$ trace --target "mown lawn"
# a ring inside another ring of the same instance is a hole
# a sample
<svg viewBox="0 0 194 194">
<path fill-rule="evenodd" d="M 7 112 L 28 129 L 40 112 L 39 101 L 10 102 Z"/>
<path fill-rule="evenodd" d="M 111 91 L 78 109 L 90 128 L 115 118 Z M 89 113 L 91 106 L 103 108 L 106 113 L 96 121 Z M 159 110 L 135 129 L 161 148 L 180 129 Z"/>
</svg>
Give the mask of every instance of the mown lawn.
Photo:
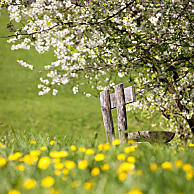
<svg viewBox="0 0 194 194">
<path fill-rule="evenodd" d="M 11 51 L 6 39 L 0 39 L 0 194 L 7 193 L 15 189 L 21 193 L 62 193 L 125 193 L 130 192 L 134 194 L 148 193 L 151 194 L 177 194 L 179 193 L 190 194 L 194 191 L 193 176 L 193 147 L 178 146 L 176 142 L 171 145 L 140 145 L 136 148 L 125 145 L 118 146 L 105 144 L 106 141 L 100 107 L 99 98 L 92 97 L 88 98 L 80 94 L 76 95 L 72 94 L 72 84 L 63 87 L 59 94 L 55 96 L 48 95 L 39 97 L 38 92 L 37 85 L 39 77 L 37 71 L 33 72 L 22 67 L 15 61 L 18 59 L 23 59 L 39 68 L 44 64 L 48 64 L 54 57 L 51 53 L 47 53 L 42 56 L 37 54 L 34 50 L 28 51 Z M 149 120 L 142 119 L 139 112 L 135 115 L 128 113 L 128 128 L 130 131 L 160 129 L 158 120 L 159 114 L 157 113 L 153 119 Z M 5 10 L 0 10 L 0 36 L 11 34 L 6 29 L 8 18 Z M 115 129 L 117 128 L 116 119 L 116 109 L 113 112 L 113 118 L 115 122 Z M 99 153 L 104 154 L 99 156 L 101 161 L 96 161 L 94 156 Z M 44 185 L 41 180 L 50 175 L 52 178 L 47 180 Z M 65 152 L 60 152 L 62 156 L 58 153 L 53 157 L 52 152 L 61 150 Z M 83 163 L 84 169 L 80 169 L 80 160 L 87 160 Z M 96 168 L 97 175 L 91 174 L 93 168 Z M 75 145 L 77 149 L 73 151 L 71 145 Z M 47 182 L 51 184 L 49 188 L 45 186 Z M 152 124 L 156 124 L 155 128 Z"/>
</svg>

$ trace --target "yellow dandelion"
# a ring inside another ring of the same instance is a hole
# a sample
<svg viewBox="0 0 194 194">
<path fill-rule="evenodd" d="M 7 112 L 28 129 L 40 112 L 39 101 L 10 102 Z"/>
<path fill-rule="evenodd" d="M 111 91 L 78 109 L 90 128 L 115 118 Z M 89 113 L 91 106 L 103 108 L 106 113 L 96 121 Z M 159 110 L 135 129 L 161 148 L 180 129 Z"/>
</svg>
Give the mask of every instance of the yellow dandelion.
<svg viewBox="0 0 194 194">
<path fill-rule="evenodd" d="M 55 145 L 55 141 L 53 140 L 51 140 L 50 143 L 50 145 Z"/>
<path fill-rule="evenodd" d="M 175 155 L 177 153 L 176 150 L 173 150 L 173 154 Z"/>
<path fill-rule="evenodd" d="M 65 166 L 66 168 L 71 170 L 71 169 L 75 168 L 76 165 L 75 162 L 68 160 L 65 161 Z"/>
<path fill-rule="evenodd" d="M 56 170 L 55 169 L 54 174 L 57 176 L 61 175 L 61 171 L 60 170 Z"/>
<path fill-rule="evenodd" d="M 84 187 L 86 190 L 90 190 L 94 185 L 94 183 L 90 181 L 88 181 L 84 183 Z"/>
<path fill-rule="evenodd" d="M 98 176 L 100 173 L 100 169 L 98 168 L 93 168 L 91 171 L 91 175 L 94 176 Z"/>
<path fill-rule="evenodd" d="M 7 162 L 5 158 L 0 157 L 0 167 L 3 166 L 5 166 Z"/>
<path fill-rule="evenodd" d="M 103 144 L 99 144 L 98 146 L 98 150 L 101 151 L 103 150 L 104 145 Z"/>
<path fill-rule="evenodd" d="M 182 162 L 181 160 L 176 160 L 175 162 L 175 166 L 179 168 L 181 167 L 183 163 Z"/>
<path fill-rule="evenodd" d="M 120 140 L 118 139 L 116 139 L 112 141 L 112 145 L 120 145 Z"/>
<path fill-rule="evenodd" d="M 59 190 L 53 189 L 55 188 L 50 188 L 49 190 L 49 194 L 59 194 L 60 193 Z"/>
<path fill-rule="evenodd" d="M 35 140 L 31 140 L 30 143 L 32 145 L 36 144 L 36 141 Z"/>
<path fill-rule="evenodd" d="M 70 148 L 72 151 L 76 151 L 77 149 L 75 145 L 71 145 Z"/>
<path fill-rule="evenodd" d="M 53 161 L 55 164 L 60 163 L 61 163 L 61 159 L 59 158 L 54 158 Z"/>
<path fill-rule="evenodd" d="M 17 164 L 17 169 L 20 171 L 24 171 L 25 168 L 23 164 L 19 164 L 18 166 Z"/>
<path fill-rule="evenodd" d="M 36 185 L 36 180 L 34 179 L 28 178 L 30 179 L 25 180 L 24 185 L 25 188 L 29 190 L 34 188 Z"/>
<path fill-rule="evenodd" d="M 187 172 L 192 170 L 192 165 L 188 163 L 186 165 L 185 163 L 182 167 L 183 171 Z"/>
<path fill-rule="evenodd" d="M 188 147 L 194 147 L 194 144 L 190 143 L 189 145 L 188 143 Z"/>
<path fill-rule="evenodd" d="M 127 159 L 128 162 L 131 163 L 135 163 L 136 161 L 136 160 L 134 156 L 129 156 Z"/>
<path fill-rule="evenodd" d="M 122 153 L 117 155 L 117 160 L 125 160 L 125 156 L 126 158 L 125 154 Z"/>
<path fill-rule="evenodd" d="M 33 156 L 29 154 L 28 154 L 24 156 L 23 159 L 23 160 L 26 164 L 31 165 L 35 164 L 38 160 L 38 156 Z"/>
<path fill-rule="evenodd" d="M 0 142 L 0 148 L 4 149 L 6 146 Z"/>
<path fill-rule="evenodd" d="M 110 167 L 109 164 L 105 164 L 101 165 L 102 172 L 103 171 L 105 171 L 109 170 Z"/>
<path fill-rule="evenodd" d="M 103 161 L 104 159 L 104 154 L 100 153 L 99 153 L 95 155 L 95 160 L 98 161 Z"/>
<path fill-rule="evenodd" d="M 89 155 L 90 155 L 94 154 L 94 150 L 90 148 L 86 150 L 86 154 Z"/>
<path fill-rule="evenodd" d="M 50 164 L 50 158 L 46 156 L 45 157 L 41 157 L 38 163 L 38 168 L 43 169 L 43 170 L 48 168 Z"/>
<path fill-rule="evenodd" d="M 88 165 L 88 161 L 86 160 L 81 160 L 78 164 L 78 168 L 82 170 L 86 169 Z"/>
<path fill-rule="evenodd" d="M 134 145 L 132 146 L 128 146 L 124 148 L 124 152 L 128 154 L 134 151 L 135 151 L 135 150 L 137 146 L 138 145 Z"/>
<path fill-rule="evenodd" d="M 192 171 L 187 171 L 186 174 L 186 179 L 189 180 L 193 179 L 194 175 L 194 171 L 190 170 Z"/>
<path fill-rule="evenodd" d="M 47 147 L 45 146 L 43 146 L 39 148 L 41 149 L 39 150 L 43 151 L 47 150 Z"/>
<path fill-rule="evenodd" d="M 137 170 L 137 175 L 140 176 L 144 173 L 143 172 L 142 170 Z"/>
<path fill-rule="evenodd" d="M 182 151 L 184 151 L 185 148 L 183 147 L 178 148 Z"/>
<path fill-rule="evenodd" d="M 54 178 L 50 176 L 46 176 L 48 177 L 43 178 L 41 182 L 41 185 L 44 187 L 51 187 L 55 182 Z"/>
<path fill-rule="evenodd" d="M 132 163 L 125 162 L 123 163 L 119 166 L 118 171 L 120 173 L 126 171 L 130 171 L 134 169 L 135 167 L 136 166 Z"/>
<path fill-rule="evenodd" d="M 69 169 L 63 169 L 62 171 L 64 175 L 70 174 L 69 173 Z"/>
<path fill-rule="evenodd" d="M 9 191 L 8 194 L 20 194 L 20 191 L 13 189 Z"/>
<path fill-rule="evenodd" d="M 129 143 L 131 144 L 135 142 L 133 139 L 129 139 L 128 142 Z"/>
<path fill-rule="evenodd" d="M 127 177 L 127 173 L 125 172 L 121 172 L 119 175 L 119 180 L 122 181 L 126 180 Z"/>
<path fill-rule="evenodd" d="M 73 181 L 71 184 L 72 189 L 73 188 L 77 188 L 76 187 L 80 186 L 80 182 L 78 181 Z"/>
<path fill-rule="evenodd" d="M 151 163 L 149 167 L 151 171 L 154 171 L 158 169 L 158 165 L 155 163 Z"/>
<path fill-rule="evenodd" d="M 138 189 L 133 189 L 126 194 L 144 194 Z"/>
<path fill-rule="evenodd" d="M 57 163 L 54 165 L 55 169 L 59 170 L 63 168 L 64 166 L 64 164 L 62 163 Z"/>
<path fill-rule="evenodd" d="M 30 155 L 35 156 L 39 156 L 41 152 L 38 150 L 32 150 L 30 153 Z"/>
<path fill-rule="evenodd" d="M 172 164 L 168 161 L 164 162 L 163 162 L 161 166 L 162 168 L 166 170 L 170 170 L 172 168 Z"/>
<path fill-rule="evenodd" d="M 80 152 L 86 152 L 86 148 L 82 147 L 81 147 L 77 150 Z"/>
<path fill-rule="evenodd" d="M 69 154 L 65 151 L 54 151 L 50 152 L 50 157 L 55 158 L 63 158 L 67 156 Z"/>
<path fill-rule="evenodd" d="M 107 151 L 108 150 L 110 149 L 110 145 L 111 144 L 107 143 L 103 145 L 103 150 Z"/>
<path fill-rule="evenodd" d="M 13 161 L 13 160 L 17 160 L 23 155 L 19 152 L 15 152 L 17 153 L 14 153 L 10 155 L 9 154 L 8 160 Z"/>
</svg>

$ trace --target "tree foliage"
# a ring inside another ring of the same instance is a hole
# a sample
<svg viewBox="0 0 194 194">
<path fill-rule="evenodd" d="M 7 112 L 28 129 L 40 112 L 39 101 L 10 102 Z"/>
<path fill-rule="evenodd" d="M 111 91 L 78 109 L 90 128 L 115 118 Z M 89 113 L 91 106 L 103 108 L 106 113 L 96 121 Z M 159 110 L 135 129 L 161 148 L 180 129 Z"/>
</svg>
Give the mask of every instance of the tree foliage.
<svg viewBox="0 0 194 194">
<path fill-rule="evenodd" d="M 15 33 L 10 36 L 9 42 L 13 44 L 11 49 L 31 49 L 33 46 L 39 53 L 43 53 L 49 50 L 53 50 L 57 59 L 49 65 L 45 65 L 46 77 L 41 77 L 39 86 L 40 90 L 39 95 L 42 95 L 51 91 L 55 96 L 60 86 L 74 80 L 75 85 L 73 91 L 76 93 L 79 87 L 87 82 L 79 81 L 86 78 L 91 87 L 100 90 L 105 88 L 114 86 L 116 77 L 130 78 L 131 82 L 136 85 L 138 96 L 136 106 L 130 108 L 141 108 L 151 113 L 154 110 L 160 110 L 164 117 L 169 119 L 170 128 L 178 131 L 181 136 L 186 138 L 190 128 L 194 134 L 194 111 L 193 102 L 194 98 L 193 67 L 193 34 L 192 1 L 186 0 L 165 0 L 161 1 L 157 0 L 99 0 L 63 0 L 5 0 L 1 2 L 1 7 L 6 7 L 10 15 L 10 22 L 7 28 Z M 21 60 L 17 61 L 22 65 L 33 69 L 33 66 Z M 19 26 L 14 24 L 19 22 Z"/>
</svg>

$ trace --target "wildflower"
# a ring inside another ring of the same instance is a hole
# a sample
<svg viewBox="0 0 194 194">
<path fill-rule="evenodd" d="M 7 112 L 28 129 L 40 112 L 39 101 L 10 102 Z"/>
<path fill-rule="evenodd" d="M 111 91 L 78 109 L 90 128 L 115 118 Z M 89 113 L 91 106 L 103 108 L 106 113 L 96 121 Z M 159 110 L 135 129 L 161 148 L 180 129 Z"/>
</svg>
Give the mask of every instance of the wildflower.
<svg viewBox="0 0 194 194">
<path fill-rule="evenodd" d="M 100 153 L 95 155 L 95 160 L 98 161 L 103 161 L 104 159 L 104 154 Z"/>
<path fill-rule="evenodd" d="M 54 174 L 57 176 L 61 175 L 61 171 L 57 170 L 56 171 L 55 169 Z"/>
<path fill-rule="evenodd" d="M 128 142 L 128 143 L 132 143 L 131 144 L 135 142 L 133 139 L 129 139 Z"/>
<path fill-rule="evenodd" d="M 186 178 L 187 180 L 191 180 L 194 176 L 194 172 L 191 170 L 192 171 L 187 171 L 186 174 Z"/>
<path fill-rule="evenodd" d="M 29 165 L 32 165 L 37 162 L 38 158 L 38 156 L 33 156 L 29 154 L 28 154 L 24 156 L 23 159 L 24 162 Z"/>
<path fill-rule="evenodd" d="M 137 173 L 138 176 L 140 176 L 144 173 L 143 172 L 142 170 L 138 170 Z"/>
<path fill-rule="evenodd" d="M 112 145 L 120 145 L 120 140 L 118 139 L 116 139 L 112 141 Z"/>
<path fill-rule="evenodd" d="M 110 167 L 109 164 L 105 164 L 101 165 L 102 172 L 103 171 L 105 171 L 109 170 Z"/>
<path fill-rule="evenodd" d="M 135 150 L 137 146 L 135 145 L 131 146 L 128 146 L 124 148 L 124 152 L 128 154 L 129 153 L 133 152 Z"/>
<path fill-rule="evenodd" d="M 125 154 L 121 153 L 122 154 L 117 155 L 117 160 L 125 160 Z"/>
<path fill-rule="evenodd" d="M 86 152 L 86 148 L 82 147 L 77 150 L 80 152 Z"/>
<path fill-rule="evenodd" d="M 43 169 L 47 169 L 49 167 L 50 163 L 50 158 L 48 157 L 41 157 L 38 163 L 38 168 Z"/>
<path fill-rule="evenodd" d="M 35 156 L 39 156 L 41 152 L 38 150 L 32 150 L 30 153 L 30 155 Z"/>
<path fill-rule="evenodd" d="M 88 161 L 86 160 L 81 160 L 78 164 L 78 168 L 84 170 L 82 169 L 86 169 L 88 165 Z"/>
<path fill-rule="evenodd" d="M 17 153 L 14 153 L 10 155 L 9 154 L 8 160 L 12 161 L 15 160 L 19 159 L 22 155 L 20 152 L 15 152 Z"/>
<path fill-rule="evenodd" d="M 127 159 L 128 162 L 131 163 L 135 163 L 136 160 L 134 156 L 129 156 Z"/>
<path fill-rule="evenodd" d="M 61 162 L 60 158 L 54 158 L 53 161 L 55 164 L 61 163 Z"/>
<path fill-rule="evenodd" d="M 120 172 L 129 171 L 133 170 L 135 167 L 136 166 L 132 163 L 125 162 L 120 165 L 118 170 L 119 172 L 120 174 Z"/>
<path fill-rule="evenodd" d="M 74 188 L 78 187 L 80 184 L 80 182 L 78 181 L 74 181 L 71 183 L 71 187 Z"/>
<path fill-rule="evenodd" d="M 47 147 L 45 146 L 43 146 L 39 148 L 41 149 L 39 150 L 43 151 L 47 150 Z"/>
<path fill-rule="evenodd" d="M 175 162 L 175 166 L 179 168 L 182 166 L 182 161 L 180 160 L 176 160 Z"/>
<path fill-rule="evenodd" d="M 41 185 L 44 187 L 51 187 L 55 182 L 54 178 L 50 176 L 46 176 L 48 177 L 43 178 L 41 182 Z"/>
<path fill-rule="evenodd" d="M 94 154 L 94 150 L 90 148 L 91 149 L 87 149 L 86 152 L 87 155 L 91 155 Z"/>
<path fill-rule="evenodd" d="M 25 168 L 23 164 L 19 164 L 18 166 L 17 164 L 17 169 L 20 171 L 24 171 Z"/>
<path fill-rule="evenodd" d="M 59 191 L 53 188 L 50 188 L 49 190 L 49 194 L 59 194 Z"/>
<path fill-rule="evenodd" d="M 90 190 L 93 186 L 94 185 L 93 182 L 89 181 L 88 181 L 84 183 L 84 187 L 86 190 Z"/>
<path fill-rule="evenodd" d="M 122 181 L 126 180 L 127 177 L 127 173 L 125 172 L 121 172 L 119 175 L 119 180 Z"/>
<path fill-rule="evenodd" d="M 175 155 L 177 153 L 176 150 L 173 150 L 173 154 Z"/>
<path fill-rule="evenodd" d="M 98 168 L 93 168 L 91 171 L 91 175 L 94 176 L 98 176 L 100 173 L 100 169 Z"/>
<path fill-rule="evenodd" d="M 35 140 L 31 140 L 30 143 L 32 145 L 36 144 L 36 141 Z"/>
<path fill-rule="evenodd" d="M 172 168 L 172 164 L 170 162 L 166 161 L 167 162 L 163 162 L 161 166 L 163 169 L 170 170 Z"/>
<path fill-rule="evenodd" d="M 35 180 L 30 178 L 31 179 L 27 179 L 24 183 L 24 187 L 29 190 L 32 189 L 36 186 L 36 181 Z"/>
<path fill-rule="evenodd" d="M 103 145 L 103 149 L 106 151 L 110 149 L 110 145 L 111 144 L 107 143 Z"/>
<path fill-rule="evenodd" d="M 183 170 L 183 171 L 187 172 L 192 170 L 192 165 L 187 163 L 188 164 L 184 164 L 182 168 Z"/>
<path fill-rule="evenodd" d="M 50 152 L 50 157 L 55 158 L 63 158 L 67 156 L 69 154 L 65 151 L 54 151 Z"/>
<path fill-rule="evenodd" d="M 17 190 L 13 189 L 9 191 L 8 194 L 19 194 L 21 193 Z"/>
<path fill-rule="evenodd" d="M 63 169 L 62 171 L 64 175 L 70 174 L 69 173 L 69 169 Z"/>
<path fill-rule="evenodd" d="M 98 146 L 98 150 L 101 151 L 103 150 L 103 146 L 105 146 L 103 144 L 99 144 Z"/>
<path fill-rule="evenodd" d="M 194 144 L 188 144 L 188 147 L 194 147 Z"/>
<path fill-rule="evenodd" d="M 138 189 L 133 189 L 126 194 L 144 194 Z"/>
<path fill-rule="evenodd" d="M 68 160 L 65 161 L 65 166 L 67 169 L 71 169 L 75 168 L 76 165 L 75 162 Z"/>
<path fill-rule="evenodd" d="M 158 165 L 155 163 L 151 163 L 149 167 L 151 171 L 154 171 L 158 169 Z"/>
<path fill-rule="evenodd" d="M 50 140 L 50 145 L 55 145 L 55 141 L 53 139 L 51 142 Z"/>
<path fill-rule="evenodd" d="M 70 148 L 72 151 L 76 151 L 77 149 L 75 145 L 71 145 Z"/>
<path fill-rule="evenodd" d="M 183 147 L 178 148 L 182 151 L 184 151 L 185 148 Z"/>
<path fill-rule="evenodd" d="M 1 149 L 5 148 L 5 145 L 0 142 L 0 148 L 3 148 Z"/>
<path fill-rule="evenodd" d="M 63 168 L 64 166 L 64 164 L 62 163 L 57 163 L 54 165 L 55 169 L 59 170 Z"/>
<path fill-rule="evenodd" d="M 0 160 L 0 167 L 3 166 L 5 166 L 7 162 L 6 159 L 1 157 Z"/>
</svg>

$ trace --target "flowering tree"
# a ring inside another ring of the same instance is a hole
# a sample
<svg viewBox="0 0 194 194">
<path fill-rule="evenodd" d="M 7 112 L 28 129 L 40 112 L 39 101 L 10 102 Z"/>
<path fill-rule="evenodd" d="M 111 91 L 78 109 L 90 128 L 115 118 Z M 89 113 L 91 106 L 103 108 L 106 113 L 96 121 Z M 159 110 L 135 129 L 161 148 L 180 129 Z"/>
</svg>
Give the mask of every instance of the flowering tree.
<svg viewBox="0 0 194 194">
<path fill-rule="evenodd" d="M 138 95 L 137 100 L 138 106 L 129 108 L 140 108 L 146 110 L 151 113 L 154 110 L 160 110 L 164 117 L 168 119 L 172 129 L 177 130 L 182 136 L 188 134 L 190 128 L 194 134 L 194 108 L 192 103 L 194 98 L 193 67 L 193 54 L 192 50 L 193 46 L 192 6 L 192 2 L 188 0 L 165 0 L 161 1 L 157 0 L 153 1 L 149 0 L 88 0 L 3 0 L 0 7 L 7 7 L 10 17 L 10 22 L 7 27 L 13 32 L 8 42 L 12 43 L 12 49 L 29 49 L 33 47 L 41 54 L 50 49 L 55 53 L 56 60 L 45 66 L 45 77 L 40 78 L 41 84 L 37 85 L 40 89 L 39 95 L 43 95 L 51 91 L 55 96 L 59 87 L 73 80 L 75 84 L 73 90 L 75 94 L 79 87 L 87 83 L 83 79 L 87 79 L 91 87 L 100 90 L 105 88 L 114 86 L 116 77 L 129 78 L 136 86 Z M 18 62 L 22 65 L 27 67 L 33 70 L 33 66 L 20 59 Z"/>
</svg>

